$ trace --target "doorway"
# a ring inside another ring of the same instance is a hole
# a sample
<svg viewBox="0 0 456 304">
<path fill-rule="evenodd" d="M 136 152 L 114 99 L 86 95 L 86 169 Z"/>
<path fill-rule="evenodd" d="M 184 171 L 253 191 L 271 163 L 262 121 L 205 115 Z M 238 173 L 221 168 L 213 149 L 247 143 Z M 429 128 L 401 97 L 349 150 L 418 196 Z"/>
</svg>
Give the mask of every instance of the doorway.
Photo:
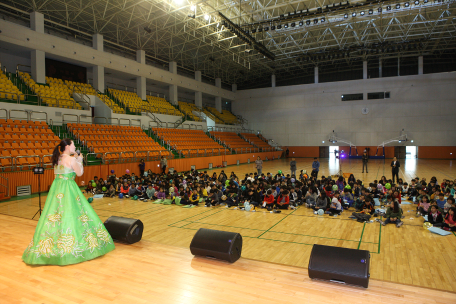
<svg viewBox="0 0 456 304">
<path fill-rule="evenodd" d="M 405 159 L 406 157 L 406 147 L 404 146 L 395 146 L 394 149 L 394 156 L 398 159 Z"/>
<path fill-rule="evenodd" d="M 335 159 L 337 154 L 338 157 L 339 156 L 338 152 L 339 152 L 339 147 L 337 146 L 330 146 L 329 149 L 329 158 L 331 159 Z M 334 152 L 334 151 L 337 151 L 336 155 Z"/>
<path fill-rule="evenodd" d="M 416 159 L 417 157 L 417 146 L 407 146 L 406 149 L 406 158 L 409 159 Z"/>
<path fill-rule="evenodd" d="M 329 147 L 327 146 L 320 146 L 319 149 L 319 157 L 322 158 L 328 158 L 329 156 Z"/>
</svg>

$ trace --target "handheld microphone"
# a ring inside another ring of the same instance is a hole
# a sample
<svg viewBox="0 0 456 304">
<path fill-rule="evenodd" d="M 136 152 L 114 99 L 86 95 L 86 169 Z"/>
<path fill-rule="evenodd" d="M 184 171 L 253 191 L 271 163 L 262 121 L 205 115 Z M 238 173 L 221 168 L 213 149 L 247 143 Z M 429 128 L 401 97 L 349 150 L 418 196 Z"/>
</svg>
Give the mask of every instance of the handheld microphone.
<svg viewBox="0 0 456 304">
<path fill-rule="evenodd" d="M 77 150 L 76 149 L 75 154 L 76 152 L 79 157 L 81 153 L 80 150 Z"/>
</svg>

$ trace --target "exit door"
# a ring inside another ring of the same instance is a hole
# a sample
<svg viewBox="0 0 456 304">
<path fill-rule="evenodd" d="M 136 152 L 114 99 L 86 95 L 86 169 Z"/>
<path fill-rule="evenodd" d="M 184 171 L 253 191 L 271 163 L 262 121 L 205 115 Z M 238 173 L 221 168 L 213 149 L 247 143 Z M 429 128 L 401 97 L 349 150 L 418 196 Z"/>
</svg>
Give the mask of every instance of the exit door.
<svg viewBox="0 0 456 304">
<path fill-rule="evenodd" d="M 406 146 L 395 146 L 394 149 L 394 156 L 398 159 L 405 159 L 406 157 Z"/>
<path fill-rule="evenodd" d="M 320 146 L 319 149 L 319 157 L 322 158 L 329 158 L 329 146 Z"/>
</svg>

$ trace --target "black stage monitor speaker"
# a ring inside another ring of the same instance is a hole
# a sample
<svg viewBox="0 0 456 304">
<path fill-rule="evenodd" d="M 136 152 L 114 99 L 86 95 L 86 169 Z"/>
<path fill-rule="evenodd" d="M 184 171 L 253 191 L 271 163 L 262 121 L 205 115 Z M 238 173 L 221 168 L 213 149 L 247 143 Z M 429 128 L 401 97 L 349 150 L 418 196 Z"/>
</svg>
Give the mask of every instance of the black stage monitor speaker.
<svg viewBox="0 0 456 304">
<path fill-rule="evenodd" d="M 368 286 L 370 274 L 369 275 L 370 255 L 370 251 L 320 245 L 314 244 L 309 261 L 308 272 L 310 278 L 324 280 L 344 284 L 361 286 L 367 288 Z"/>
<path fill-rule="evenodd" d="M 242 236 L 238 233 L 222 231 L 200 228 L 194 236 L 190 245 L 191 254 L 224 260 L 228 261 L 232 263 L 236 261 L 240 258 L 242 249 Z"/>
<path fill-rule="evenodd" d="M 125 217 L 110 216 L 104 223 L 107 230 L 113 239 L 123 242 L 127 243 L 132 244 L 141 240 L 144 227 L 143 223 L 139 219 L 123 218 Z"/>
</svg>

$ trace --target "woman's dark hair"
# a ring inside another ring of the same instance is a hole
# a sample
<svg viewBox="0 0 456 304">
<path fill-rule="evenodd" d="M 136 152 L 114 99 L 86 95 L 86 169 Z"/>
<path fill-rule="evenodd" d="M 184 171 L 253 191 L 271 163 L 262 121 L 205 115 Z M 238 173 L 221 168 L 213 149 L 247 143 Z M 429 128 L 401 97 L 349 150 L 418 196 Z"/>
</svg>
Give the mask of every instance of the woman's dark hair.
<svg viewBox="0 0 456 304">
<path fill-rule="evenodd" d="M 456 221 L 456 209 L 455 207 L 451 207 L 448 209 L 453 211 L 453 221 Z M 445 217 L 446 220 L 448 218 L 449 220 L 450 215 L 449 211 Z"/>
<path fill-rule="evenodd" d="M 398 213 L 399 211 L 399 205 L 398 201 L 394 200 L 392 202 L 392 208 L 394 213 Z"/>
<path fill-rule="evenodd" d="M 65 151 L 65 147 L 71 145 L 72 141 L 72 140 L 67 138 L 62 140 L 61 141 L 54 149 L 51 159 L 52 163 L 54 166 L 58 164 L 60 154 Z"/>
</svg>

